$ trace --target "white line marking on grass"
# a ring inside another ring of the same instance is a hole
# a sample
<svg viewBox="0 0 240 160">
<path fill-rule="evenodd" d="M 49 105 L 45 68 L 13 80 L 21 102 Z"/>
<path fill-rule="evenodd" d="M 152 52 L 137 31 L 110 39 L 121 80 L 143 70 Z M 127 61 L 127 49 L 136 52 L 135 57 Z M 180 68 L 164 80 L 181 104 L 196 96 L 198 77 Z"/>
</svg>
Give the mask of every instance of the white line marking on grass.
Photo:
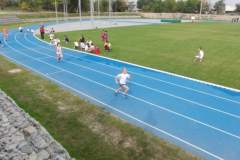
<svg viewBox="0 0 240 160">
<path fill-rule="evenodd" d="M 170 137 L 187 145 L 188 145 L 193 148 L 211 156 L 219 160 L 223 160 L 225 159 L 221 157 L 208 151 L 189 142 L 174 135 L 168 132 L 151 125 L 129 114 L 115 108 L 115 107 L 105 103 L 97 99 L 82 92 L 73 88 L 72 87 L 57 80 L 46 75 L 45 75 L 37 70 L 20 62 L 20 61 L 14 59 L 4 54 L 4 56 L 9 57 L 7 58 L 13 61 L 11 62 L 17 63 L 25 67 L 25 68 L 29 68 L 33 71 L 41 75 L 46 78 L 51 80 L 65 87 L 70 89 L 75 92 L 79 94 L 89 98 L 96 102 L 113 110 L 121 114 L 138 122 L 159 132 L 164 134 Z M 14 48 L 10 47 L 12 50 L 16 50 Z M 7 44 L 6 44 L 6 45 L 10 46 Z"/>
<path fill-rule="evenodd" d="M 229 87 L 208 82 L 184 76 L 172 73 L 165 71 L 160 70 L 152 68 L 139 65 L 135 64 L 125 61 L 115 59 L 103 56 L 96 55 L 92 54 L 82 51 L 80 51 L 65 47 L 62 47 L 66 49 L 66 50 L 70 50 L 76 52 L 77 52 L 88 55 L 98 57 L 102 59 L 106 59 L 111 60 L 117 62 L 128 64 L 137 67 L 147 69 L 149 70 L 167 74 L 185 79 L 194 81 L 199 83 L 206 84 L 212 86 L 218 87 L 219 88 L 223 88 L 232 91 L 240 93 L 240 90 Z M 203 94 L 217 98 L 228 101 L 238 104 L 240 104 L 240 102 L 239 101 L 230 99 L 225 97 L 219 96 L 214 94 L 188 87 L 174 83 L 166 81 L 156 78 L 149 76 L 144 75 L 139 73 L 130 72 L 130 73 L 144 77 L 151 79 L 169 84 L 175 86 L 189 90 Z M 102 63 L 98 63 L 104 65 L 105 65 L 109 67 L 114 68 L 118 70 L 120 70 L 120 68 L 108 65 Z M 44 43 L 49 44 L 49 43 L 40 39 L 34 34 L 33 36 L 40 41 Z M 81 57 L 76 57 L 79 58 Z"/>
<path fill-rule="evenodd" d="M 202 125 L 208 127 L 212 129 L 220 132 L 235 138 L 239 140 L 240 140 L 240 137 L 237 135 L 233 134 L 229 132 L 218 128 L 211 125 L 207 124 L 195 119 L 190 117 L 176 112 L 156 104 L 152 103 L 140 98 L 128 94 L 129 97 L 133 97 L 132 98 L 150 105 L 151 106 L 158 108 L 162 110 L 173 114 L 178 116 L 189 120 Z M 48 65 L 52 67 L 66 72 L 82 79 L 99 85 L 110 90 L 114 91 L 116 90 L 110 87 L 93 80 L 90 79 L 79 75 L 67 70 L 61 68 L 55 65 L 53 65 L 49 63 L 39 60 L 38 59 L 28 55 L 10 46 L 8 47 L 10 47 L 17 52 L 28 57 L 33 59 L 34 60 L 41 62 Z M 15 39 L 17 43 L 25 48 L 27 48 L 30 50 L 32 50 L 32 49 L 23 45 L 18 41 L 16 37 L 17 33 L 15 36 Z M 33 50 L 33 53 L 34 52 L 36 53 L 37 52 Z"/>
<path fill-rule="evenodd" d="M 156 89 L 154 89 L 145 85 L 136 82 L 130 81 L 130 83 L 140 86 L 145 88 L 156 92 L 162 94 L 173 97 L 177 99 L 182 100 L 186 102 L 188 102 L 202 107 L 205 108 L 221 113 L 232 117 L 235 118 L 240 119 L 240 116 L 238 115 L 223 111 L 224 110 L 217 109 L 213 107 L 196 102 L 188 99 L 182 98 L 184 97 L 177 96 L 173 94 Z M 75 63 L 65 60 L 64 61 L 66 62 L 82 68 L 84 68 L 98 73 L 103 74 L 112 78 L 114 78 L 114 76 L 110 74 L 108 74 L 104 72 L 93 69 L 89 67 L 88 67 Z M 33 44 L 37 44 L 30 41 L 25 37 L 26 41 L 27 41 Z M 45 55 L 49 57 L 53 57 L 54 56 L 50 56 L 46 54 L 43 55 Z M 37 52 L 41 54 L 43 53 L 41 53 L 35 50 Z M 45 58 L 40 58 L 43 59 L 47 59 Z M 50 51 L 49 49 L 48 51 Z M 51 52 L 53 52 L 52 50 Z"/>
</svg>

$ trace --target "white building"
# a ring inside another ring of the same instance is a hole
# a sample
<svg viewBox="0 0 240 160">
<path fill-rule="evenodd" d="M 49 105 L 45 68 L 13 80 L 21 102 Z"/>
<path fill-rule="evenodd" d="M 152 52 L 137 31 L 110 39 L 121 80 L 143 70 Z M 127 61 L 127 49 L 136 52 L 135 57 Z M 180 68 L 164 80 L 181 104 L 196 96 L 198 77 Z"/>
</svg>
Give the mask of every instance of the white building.
<svg viewBox="0 0 240 160">
<path fill-rule="evenodd" d="M 134 12 L 138 11 L 137 4 L 137 0 L 124 0 L 128 6 L 128 11 L 130 11 Z"/>
</svg>

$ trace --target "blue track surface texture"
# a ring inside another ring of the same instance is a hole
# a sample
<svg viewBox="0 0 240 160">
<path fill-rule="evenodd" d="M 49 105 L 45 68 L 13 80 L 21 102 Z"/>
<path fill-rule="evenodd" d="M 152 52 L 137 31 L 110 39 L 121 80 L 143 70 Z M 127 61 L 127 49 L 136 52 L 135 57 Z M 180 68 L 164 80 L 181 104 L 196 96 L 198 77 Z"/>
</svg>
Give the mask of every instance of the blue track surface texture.
<svg viewBox="0 0 240 160">
<path fill-rule="evenodd" d="M 64 49 L 64 60 L 58 64 L 56 60 L 54 48 L 50 45 L 40 41 L 34 37 L 32 33 L 21 33 L 16 30 L 11 30 L 9 40 L 5 42 L 5 46 L 0 49 L 1 54 L 9 59 L 34 71 L 64 87 L 65 87 L 94 102 L 103 106 L 118 116 L 148 131 L 177 145 L 198 156 L 211 160 L 239 160 L 240 154 L 240 95 L 239 91 L 200 82 L 179 76 L 145 68 L 130 64 L 67 49 Z M 115 83 L 114 78 L 120 71 L 122 67 L 127 67 L 132 77 L 129 83 L 130 91 L 127 97 L 120 95 L 114 95 L 114 90 L 117 86 Z"/>
</svg>

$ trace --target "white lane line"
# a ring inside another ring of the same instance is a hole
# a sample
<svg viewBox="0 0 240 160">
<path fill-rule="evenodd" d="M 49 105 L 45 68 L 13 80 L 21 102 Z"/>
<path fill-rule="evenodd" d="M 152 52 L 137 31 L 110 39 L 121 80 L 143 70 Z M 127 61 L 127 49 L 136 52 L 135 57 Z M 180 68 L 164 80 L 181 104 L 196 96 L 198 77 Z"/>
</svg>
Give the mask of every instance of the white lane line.
<svg viewBox="0 0 240 160">
<path fill-rule="evenodd" d="M 187 145 L 188 145 L 193 148 L 209 155 L 219 160 L 223 160 L 225 159 L 221 157 L 206 150 L 185 140 L 178 137 L 168 132 L 151 125 L 133 116 L 118 109 L 97 99 L 82 92 L 73 88 L 70 86 L 44 74 L 35 69 L 30 66 L 28 66 L 24 64 L 19 61 L 12 58 L 4 54 L 4 56 L 8 57 L 11 60 L 16 63 L 20 64 L 25 67 L 28 68 L 29 68 L 39 74 L 46 78 L 51 80 L 65 87 L 70 89 L 75 92 L 79 94 L 89 98 L 96 102 L 113 110 L 121 114 L 138 122 L 159 132 L 164 134 L 170 137 Z M 14 48 L 10 47 L 12 50 L 16 50 Z"/>
<path fill-rule="evenodd" d="M 150 105 L 160 109 L 178 116 L 189 120 L 202 125 L 208 127 L 212 129 L 220 132 L 235 138 L 239 140 L 240 140 L 240 137 L 237 135 L 233 134 L 229 132 L 218 128 L 211 125 L 207 124 L 195 119 L 190 117 L 176 112 L 166 108 L 147 101 L 143 99 L 128 94 L 129 97 L 133 97 L 132 98 Z M 98 85 L 113 91 L 115 91 L 115 89 L 98 82 L 85 77 L 79 75 L 64 69 L 57 66 L 37 59 L 13 48 L 15 51 L 20 53 L 21 54 L 31 58 L 34 60 L 38 61 L 53 67 L 66 72 L 80 78 L 93 83 L 98 84 Z M 30 48 L 23 45 L 16 39 L 17 35 L 16 33 L 15 38 L 16 42 L 23 47 L 33 51 L 33 52 L 37 52 Z"/>
<path fill-rule="evenodd" d="M 149 87 L 140 83 L 135 82 L 131 81 L 129 82 L 131 83 L 140 86 L 147 89 L 151 90 L 160 94 L 162 94 L 173 97 L 180 100 L 194 104 L 198 106 L 212 110 L 216 112 L 217 112 L 230 116 L 234 118 L 240 119 L 240 116 L 235 114 L 231 113 L 218 109 L 214 108 L 216 107 L 210 107 L 212 106 L 202 104 L 194 101 L 192 101 L 188 99 L 182 98 L 184 97 L 177 96 L 173 94 L 156 89 Z M 90 70 L 95 72 L 98 73 L 108 76 L 112 78 L 114 78 L 114 76 L 110 74 L 100 71 L 93 69 L 89 67 L 88 67 L 75 63 L 65 60 L 66 63 L 72 64 L 76 66 Z M 25 36 L 25 40 L 33 44 L 31 41 L 29 41 Z M 49 57 L 54 57 L 46 54 L 45 54 L 43 55 L 45 55 Z M 40 54 L 42 54 L 36 50 L 34 50 Z M 42 58 L 45 59 L 47 58 Z M 50 51 L 49 49 L 48 51 Z M 53 52 L 52 50 L 51 52 Z"/>
<path fill-rule="evenodd" d="M 47 73 L 45 74 L 48 76 L 50 76 L 58 74 L 64 72 L 61 70 L 59 71 Z"/>
<path fill-rule="evenodd" d="M 110 58 L 102 56 L 94 55 L 93 53 L 93 55 L 86 52 L 76 50 L 70 49 L 72 48 L 62 47 L 66 49 L 66 50 L 70 50 L 76 52 L 77 52 L 88 55 L 97 57 L 102 59 L 106 59 L 118 62 L 127 64 L 138 67 L 158 72 L 163 73 L 177 77 L 183 78 L 185 79 L 194 81 L 200 83 L 218 87 L 221 88 L 222 88 L 236 92 L 240 93 L 240 90 L 235 89 L 212 83 L 199 80 L 183 76 L 175 74 L 168 72 L 155 69 L 139 65 L 123 61 Z M 153 77 L 144 75 L 139 73 L 131 72 L 129 73 L 133 74 L 147 78 L 157 81 L 165 83 L 171 85 L 176 86 L 180 88 L 182 88 L 193 91 L 198 93 L 203 94 L 220 99 L 227 101 L 234 102 L 232 103 L 240 104 L 240 102 L 236 100 L 234 100 L 224 97 L 220 96 L 210 93 L 203 91 L 198 90 L 190 87 L 188 87 L 174 83 L 162 80 L 158 78 Z M 93 61 L 94 62 L 99 64 L 104 65 L 117 70 L 119 71 L 121 68 Z M 49 45 L 49 43 L 40 39 L 35 35 L 33 35 L 35 38 L 44 43 Z M 68 55 L 70 56 L 78 58 L 81 58 L 76 56 Z M 46 49 L 48 49 L 47 47 Z M 89 61 L 91 61 L 90 59 Z"/>
</svg>

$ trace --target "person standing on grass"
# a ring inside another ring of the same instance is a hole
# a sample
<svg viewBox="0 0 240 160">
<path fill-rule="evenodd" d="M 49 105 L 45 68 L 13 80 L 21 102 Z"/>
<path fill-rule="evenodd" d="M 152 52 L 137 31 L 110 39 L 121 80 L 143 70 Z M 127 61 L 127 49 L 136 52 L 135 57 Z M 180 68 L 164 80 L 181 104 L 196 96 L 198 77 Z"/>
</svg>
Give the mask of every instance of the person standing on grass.
<svg viewBox="0 0 240 160">
<path fill-rule="evenodd" d="M 56 47 L 56 57 L 58 62 L 60 62 L 62 60 L 63 56 L 62 48 L 59 42 Z"/>
<path fill-rule="evenodd" d="M 126 96 L 127 92 L 128 94 L 129 88 L 127 85 L 128 78 L 129 80 L 131 76 L 128 73 L 126 68 L 123 68 L 121 73 L 116 76 L 115 79 L 116 82 L 119 86 L 120 87 L 115 90 L 115 93 L 118 93 L 122 90 Z"/>
<path fill-rule="evenodd" d="M 85 42 L 85 38 L 82 34 L 82 36 L 79 41 L 80 42 L 86 43 Z"/>
<path fill-rule="evenodd" d="M 194 62 L 202 62 L 204 57 L 204 50 L 203 52 L 202 47 L 199 47 L 197 55 L 195 57 Z"/>
<path fill-rule="evenodd" d="M 105 38 L 104 40 L 105 32 L 106 31 L 102 30 L 100 37 L 103 42 L 104 42 Z"/>
<path fill-rule="evenodd" d="M 40 27 L 40 31 L 41 39 L 44 39 L 45 30 L 44 25 L 41 25 Z"/>
<path fill-rule="evenodd" d="M 109 41 L 108 31 L 106 29 L 105 31 L 105 42 L 108 41 Z"/>
<path fill-rule="evenodd" d="M 67 45 L 70 41 L 67 35 L 64 35 L 64 41 Z"/>
</svg>

